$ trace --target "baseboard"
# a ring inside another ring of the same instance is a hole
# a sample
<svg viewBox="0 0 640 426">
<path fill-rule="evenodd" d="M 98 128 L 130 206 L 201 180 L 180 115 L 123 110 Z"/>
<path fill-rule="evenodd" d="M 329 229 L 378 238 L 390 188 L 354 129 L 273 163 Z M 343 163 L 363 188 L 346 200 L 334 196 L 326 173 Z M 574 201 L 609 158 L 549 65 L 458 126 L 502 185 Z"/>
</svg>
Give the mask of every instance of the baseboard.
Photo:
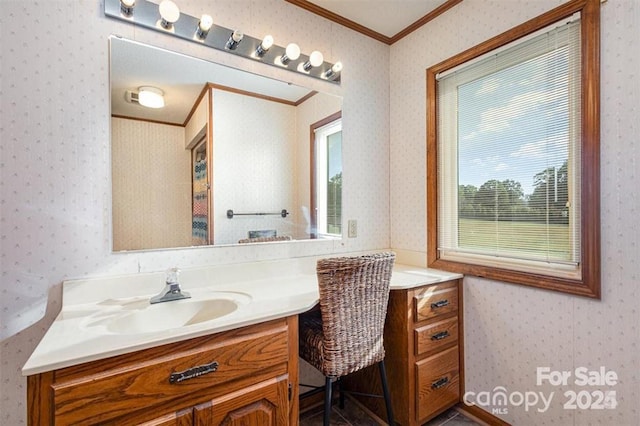
<svg viewBox="0 0 640 426">
<path fill-rule="evenodd" d="M 323 406 L 324 402 L 324 390 L 316 394 L 308 396 L 309 397 L 300 398 L 299 403 L 299 410 L 300 414 L 303 414 L 310 410 L 311 410 L 319 406 Z"/>
<path fill-rule="evenodd" d="M 463 403 L 460 403 L 454 407 L 460 414 L 484 425 L 489 426 L 512 426 L 503 420 L 476 406 L 469 406 Z"/>
<path fill-rule="evenodd" d="M 347 392 L 345 392 L 345 398 L 348 400 L 347 403 L 355 404 L 370 417 L 380 425 L 389 425 L 379 417 L 374 412 L 369 409 L 354 397 Z"/>
<path fill-rule="evenodd" d="M 301 416 L 302 415 L 317 409 L 321 412 L 324 407 L 324 390 L 320 392 L 300 399 L 300 406 L 299 411 Z M 387 425 L 387 423 L 370 410 L 359 401 L 346 391 L 345 394 L 346 404 L 353 404 L 357 406 L 376 422 L 380 425 Z M 338 404 L 338 393 L 335 387 L 332 396 L 332 404 Z"/>
</svg>

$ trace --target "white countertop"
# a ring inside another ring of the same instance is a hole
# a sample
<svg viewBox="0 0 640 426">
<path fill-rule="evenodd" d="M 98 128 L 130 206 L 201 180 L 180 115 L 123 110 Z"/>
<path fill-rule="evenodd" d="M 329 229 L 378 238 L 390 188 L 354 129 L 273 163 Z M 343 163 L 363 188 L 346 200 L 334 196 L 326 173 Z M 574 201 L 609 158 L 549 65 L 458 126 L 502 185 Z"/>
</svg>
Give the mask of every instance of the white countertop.
<svg viewBox="0 0 640 426">
<path fill-rule="evenodd" d="M 137 274 L 117 277 L 68 281 L 63 283 L 63 305 L 61 311 L 23 368 L 22 375 L 31 375 L 183 340 L 224 331 L 305 312 L 319 302 L 315 267 L 318 256 L 285 260 L 237 264 L 186 270 L 181 271 L 179 280 L 183 290 L 191 293 L 193 301 L 214 293 L 223 298 L 234 298 L 239 306 L 234 312 L 212 320 L 167 330 L 124 333 L 110 331 L 104 324 L 104 320 L 134 312 L 139 305 L 148 308 L 147 301 L 164 287 L 164 273 Z M 391 290 L 405 289 L 459 278 L 463 275 L 399 264 L 395 264 L 391 280 Z M 161 303 L 165 309 L 183 301 Z"/>
</svg>

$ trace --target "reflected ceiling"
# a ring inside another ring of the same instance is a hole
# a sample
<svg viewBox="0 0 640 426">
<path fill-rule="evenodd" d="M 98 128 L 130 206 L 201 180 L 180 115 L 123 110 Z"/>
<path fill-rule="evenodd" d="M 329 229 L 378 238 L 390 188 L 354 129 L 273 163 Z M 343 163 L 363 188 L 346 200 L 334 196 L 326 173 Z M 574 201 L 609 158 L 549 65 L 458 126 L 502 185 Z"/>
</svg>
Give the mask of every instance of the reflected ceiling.
<svg viewBox="0 0 640 426">
<path fill-rule="evenodd" d="M 112 115 L 123 116 L 183 125 L 203 88 L 203 75 L 208 82 L 285 100 L 296 102 L 310 93 L 309 89 L 245 72 L 240 74 L 233 68 L 175 53 L 170 61 L 163 61 L 164 55 L 157 54 L 160 49 L 113 37 L 112 43 L 117 44 L 118 54 L 111 57 L 111 85 Z M 125 96 L 127 90 L 137 91 L 140 86 L 151 86 L 159 88 L 165 93 L 165 107 L 158 109 L 144 108 L 137 104 L 127 102 Z M 194 66 L 194 62 L 198 62 L 198 66 Z"/>
</svg>

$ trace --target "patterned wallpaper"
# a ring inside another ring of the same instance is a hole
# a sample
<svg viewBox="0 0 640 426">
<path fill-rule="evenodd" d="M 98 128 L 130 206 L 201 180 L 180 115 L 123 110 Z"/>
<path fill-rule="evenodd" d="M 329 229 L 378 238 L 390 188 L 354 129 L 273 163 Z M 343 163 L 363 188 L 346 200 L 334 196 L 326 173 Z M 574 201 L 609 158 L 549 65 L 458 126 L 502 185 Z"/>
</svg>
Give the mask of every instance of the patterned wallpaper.
<svg viewBox="0 0 640 426">
<path fill-rule="evenodd" d="M 293 106 L 221 90 L 213 90 L 213 114 L 214 226 L 214 244 L 233 244 L 247 237 L 250 230 L 276 230 L 278 235 L 292 235 L 294 227 L 293 217 L 283 218 L 279 216 L 238 216 L 229 221 L 225 212 L 230 209 L 237 213 L 258 212 L 278 212 L 283 209 L 296 210 L 294 198 L 297 191 L 297 183 L 292 172 L 296 153 L 295 110 Z"/>
<path fill-rule="evenodd" d="M 306 52 L 318 48 L 329 61 L 341 60 L 345 64 L 342 87 L 332 86 L 103 17 L 103 3 L 93 0 L 33 2 L 7 1 L 0 7 L 0 209 L 0 233 L 2 272 L 0 289 L 0 424 L 24 425 L 26 385 L 19 370 L 60 308 L 60 283 L 67 278 L 159 271 L 174 263 L 183 268 L 246 261 L 379 248 L 393 246 L 423 259 L 425 242 L 425 68 L 559 4 L 557 0 L 467 0 L 390 48 L 279 0 L 179 0 L 180 8 L 188 14 L 214 13 L 222 26 L 243 28 L 250 35 L 272 33 L 279 45 L 295 39 Z M 110 228 L 108 35 L 113 34 L 252 71 L 344 97 L 345 219 L 358 219 L 359 237 L 338 242 L 312 242 L 266 246 L 224 247 L 110 254 Z M 511 391 L 541 390 L 535 387 L 535 367 L 546 366 L 559 370 L 585 366 L 593 370 L 603 366 L 616 371 L 620 379 L 616 387 L 620 406 L 615 410 L 563 410 L 564 387 L 553 388 L 557 395 L 547 414 L 513 407 L 503 418 L 517 425 L 566 424 L 636 425 L 640 423 L 640 336 L 638 242 L 640 238 L 637 196 L 639 64 L 636 45 L 640 37 L 640 6 L 636 0 L 609 0 L 603 5 L 602 56 L 602 178 L 603 296 L 599 302 L 474 278 L 465 278 L 466 389 L 483 392 L 502 385 Z M 39 26 L 25 38 L 27 22 Z"/>
<path fill-rule="evenodd" d="M 111 161 L 114 166 L 111 173 L 112 183 L 113 247 L 114 251 L 191 246 L 192 223 L 191 200 L 191 151 L 185 149 L 185 131 L 184 127 L 118 118 L 112 118 L 111 134 L 112 138 Z"/>
<path fill-rule="evenodd" d="M 295 40 L 305 52 L 320 49 L 328 61 L 344 63 L 341 87 L 271 67 L 104 17 L 102 1 L 91 0 L 13 1 L 3 1 L 0 10 L 0 48 L 0 150 L 0 233 L 2 272 L 0 297 L 0 425 L 25 424 L 26 381 L 19 371 L 61 307 L 61 281 L 70 278 L 166 270 L 167 266 L 192 267 L 389 247 L 389 47 L 279 0 L 178 0 L 181 11 L 196 16 L 210 12 L 222 26 L 238 28 L 253 36 L 271 33 L 279 45 Z M 109 65 L 107 37 L 112 34 L 232 66 L 344 97 L 345 219 L 358 219 L 359 238 L 257 246 L 200 248 L 111 254 L 110 219 Z"/>
<path fill-rule="evenodd" d="M 601 107 L 602 301 L 596 301 L 475 278 L 465 278 L 464 304 L 466 389 L 473 392 L 492 392 L 501 385 L 509 395 L 515 392 L 555 392 L 549 408 L 541 413 L 542 401 L 536 408 L 511 405 L 501 417 L 515 425 L 639 425 L 640 421 L 640 295 L 637 282 L 640 277 L 639 244 L 640 239 L 638 181 L 640 154 L 639 138 L 640 61 L 637 45 L 640 38 L 640 2 L 633 0 L 608 0 L 602 7 L 601 67 L 602 101 Z M 391 47 L 391 246 L 426 255 L 426 198 L 424 183 L 426 178 L 425 119 L 426 68 L 563 3 L 557 0 L 517 1 L 467 0 Z M 583 392 L 583 402 L 596 396 L 594 392 L 615 390 L 619 406 L 615 409 L 565 409 L 563 404 L 571 402 L 565 392 Z M 579 386 L 575 384 L 575 369 L 582 367 L 592 371 L 604 367 L 617 373 L 619 380 L 616 386 Z M 552 370 L 573 372 L 566 386 L 536 385 L 536 367 L 548 367 Z"/>
</svg>

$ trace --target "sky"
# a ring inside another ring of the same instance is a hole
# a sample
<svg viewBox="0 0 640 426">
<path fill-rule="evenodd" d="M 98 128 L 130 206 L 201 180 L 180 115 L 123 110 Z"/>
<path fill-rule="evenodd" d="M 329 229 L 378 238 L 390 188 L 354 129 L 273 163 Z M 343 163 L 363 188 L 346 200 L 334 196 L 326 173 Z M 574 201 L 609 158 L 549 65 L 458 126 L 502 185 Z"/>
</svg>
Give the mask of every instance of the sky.
<svg viewBox="0 0 640 426">
<path fill-rule="evenodd" d="M 521 183 L 524 193 L 530 195 L 533 191 L 533 176 L 551 166 L 560 167 L 567 158 L 569 133 L 568 118 L 569 114 L 566 48 L 551 52 L 462 85 L 458 86 L 458 146 L 459 184 L 479 187 L 485 182 L 492 179 L 502 180 L 511 179 Z"/>
</svg>

